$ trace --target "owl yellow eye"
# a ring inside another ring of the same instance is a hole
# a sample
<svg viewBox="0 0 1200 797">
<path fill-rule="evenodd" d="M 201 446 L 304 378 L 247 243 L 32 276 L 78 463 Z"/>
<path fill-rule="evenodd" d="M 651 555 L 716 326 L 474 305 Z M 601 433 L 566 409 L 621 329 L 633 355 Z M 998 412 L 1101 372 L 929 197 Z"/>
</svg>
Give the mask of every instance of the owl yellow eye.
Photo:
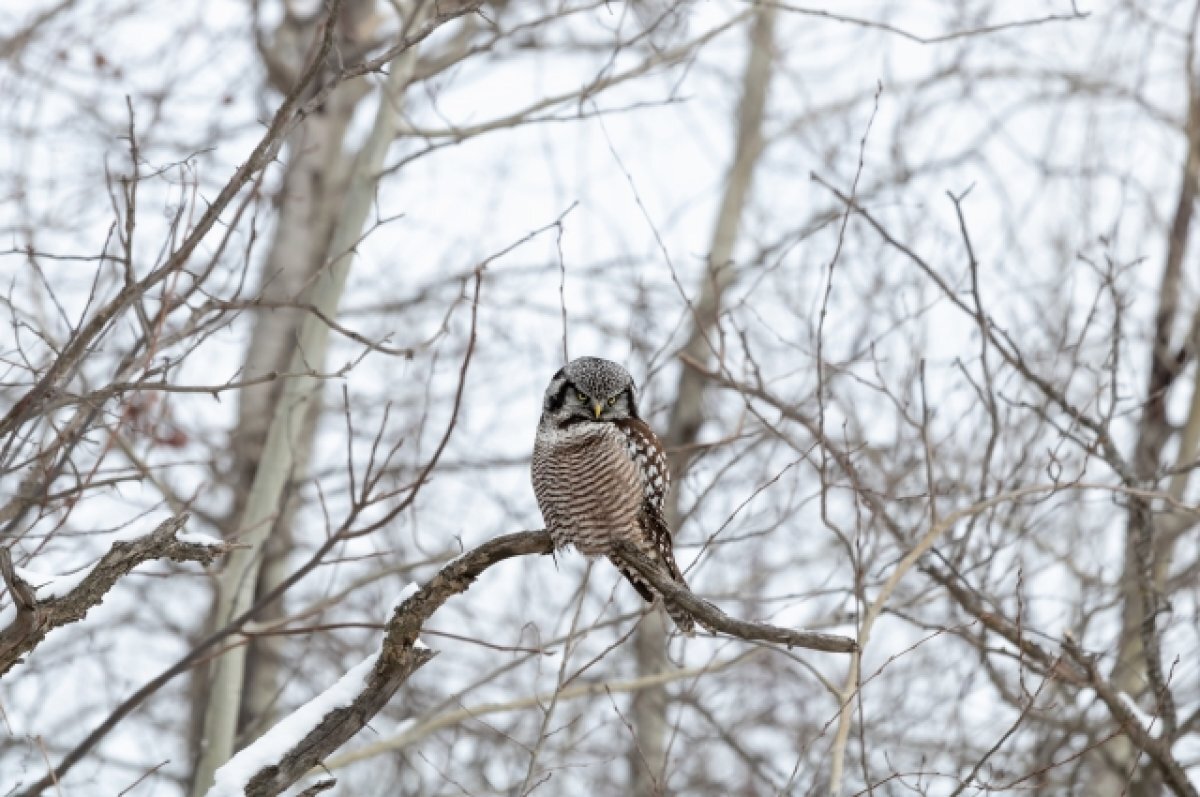
<svg viewBox="0 0 1200 797">
<path fill-rule="evenodd" d="M 587 399 L 586 395 L 580 391 L 576 391 L 576 399 L 581 403 L 586 403 Z"/>
<path fill-rule="evenodd" d="M 616 397 L 614 396 L 610 397 L 607 401 L 607 405 L 611 407 L 615 405 L 616 401 Z"/>
</svg>

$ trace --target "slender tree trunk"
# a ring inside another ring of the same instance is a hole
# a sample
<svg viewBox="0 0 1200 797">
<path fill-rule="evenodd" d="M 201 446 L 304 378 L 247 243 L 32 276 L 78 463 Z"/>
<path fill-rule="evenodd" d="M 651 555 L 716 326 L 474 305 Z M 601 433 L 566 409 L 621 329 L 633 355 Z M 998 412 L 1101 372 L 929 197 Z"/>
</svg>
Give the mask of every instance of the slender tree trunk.
<svg viewBox="0 0 1200 797">
<path fill-rule="evenodd" d="M 346 181 L 354 157 L 344 149 L 345 135 L 355 109 L 367 92 L 365 81 L 355 80 L 337 88 L 321 114 L 310 117 L 289 144 L 295 156 L 289 165 L 280 199 L 279 220 L 265 265 L 260 295 L 269 302 L 287 303 L 300 300 L 306 286 L 322 266 L 345 197 Z M 235 533 L 262 453 L 272 409 L 282 390 L 278 381 L 250 387 L 240 394 L 239 423 L 233 438 L 235 503 L 226 534 Z M 244 697 L 237 735 L 249 742 L 275 720 L 274 706 L 281 685 L 280 670 L 283 660 L 280 637 L 265 636 L 252 639 L 248 645 Z M 244 367 L 246 378 L 286 370 L 294 352 L 304 311 L 285 308 L 261 311 L 257 316 Z M 290 490 L 265 546 L 256 595 L 268 593 L 288 574 L 287 553 L 293 549 L 291 527 L 297 503 Z M 294 452 L 296 473 L 305 473 L 320 402 L 315 400 L 305 418 L 299 448 Z M 284 604 L 276 601 L 259 619 L 266 622 L 282 616 Z"/>
<path fill-rule="evenodd" d="M 1178 319 L 1182 266 L 1188 249 L 1198 190 L 1198 171 L 1200 167 L 1200 101 L 1195 86 L 1189 85 L 1189 102 L 1186 131 L 1187 143 L 1178 196 L 1167 243 L 1167 253 L 1160 285 L 1146 396 L 1133 457 L 1134 475 L 1147 487 L 1156 488 L 1157 476 L 1164 465 L 1163 453 L 1174 431 L 1167 414 L 1167 394 L 1178 379 L 1186 360 L 1178 356 L 1181 348 L 1194 358 L 1195 320 L 1183 348 L 1174 343 Z M 1120 586 L 1123 604 L 1121 637 L 1111 678 L 1115 688 L 1136 698 L 1145 697 L 1152 682 L 1150 667 L 1160 667 L 1156 650 L 1147 651 L 1147 634 L 1157 637 L 1154 619 L 1161 608 L 1157 596 L 1163 595 L 1173 550 L 1174 532 L 1160 528 L 1160 521 L 1144 502 L 1132 501 L 1127 528 L 1124 564 Z M 1138 768 L 1134 746 L 1123 736 L 1118 736 L 1101 750 L 1103 765 L 1091 786 L 1097 797 L 1154 797 L 1163 791 L 1156 769 L 1148 765 Z M 1197 400 L 1200 386 L 1194 378 L 1193 400 L 1175 463 L 1183 467 L 1194 459 L 1200 416 Z M 1174 476 L 1167 491 L 1181 500 L 1191 470 L 1184 470 Z"/>
<path fill-rule="evenodd" d="M 701 362 L 711 362 L 712 346 L 724 293 L 738 275 L 732 258 L 743 214 L 749 197 L 755 167 L 763 147 L 762 127 L 772 66 L 775 8 L 767 5 L 757 12 L 750 30 L 748 58 L 744 69 L 733 164 L 730 168 L 715 223 L 711 245 L 688 340 L 682 352 Z M 632 796 L 649 797 L 665 794 L 664 778 L 669 730 L 666 687 L 658 686 L 639 691 L 632 703 L 632 721 L 636 735 L 628 755 Z M 689 463 L 688 447 L 695 442 L 704 418 L 702 377 L 693 369 L 682 368 L 675 393 L 675 400 L 664 438 L 676 487 L 668 496 L 666 514 L 670 527 L 678 533 L 681 517 L 678 485 Z M 665 621 L 661 612 L 652 612 L 639 627 L 635 642 L 639 676 L 647 676 L 667 670 Z"/>
<path fill-rule="evenodd" d="M 219 579 L 216 621 L 219 626 L 248 609 L 253 603 L 271 533 L 285 509 L 288 485 L 298 479 L 311 432 L 310 412 L 318 398 L 321 380 L 312 375 L 287 378 L 274 405 L 262 449 L 238 527 L 238 540 L 247 546 L 231 555 Z M 354 247 L 361 235 L 375 193 L 383 160 L 396 134 L 404 90 L 411 80 L 417 52 L 413 47 L 393 61 L 370 135 L 355 157 L 341 213 L 334 226 L 325 260 L 329 265 L 313 277 L 305 299 L 328 317 L 334 318 L 352 261 Z M 246 647 L 237 645 L 216 660 L 204 721 L 203 742 L 193 784 L 193 796 L 203 795 L 212 782 L 214 772 L 234 752 L 238 719 L 242 715 L 247 656 Z M 305 313 L 300 320 L 295 347 L 286 371 L 300 373 L 323 368 L 330 329 L 314 314 Z"/>
<path fill-rule="evenodd" d="M 345 149 L 346 132 L 357 106 L 370 91 L 366 79 L 342 82 L 330 95 L 319 112 L 308 115 L 288 137 L 285 146 L 287 162 L 277 197 L 277 221 L 254 295 L 275 306 L 300 301 L 309 282 L 323 265 L 335 222 L 340 214 L 353 155 Z M 239 390 L 238 424 L 230 438 L 233 462 L 226 479 L 234 491 L 234 501 L 223 527 L 223 537 L 235 536 L 262 453 L 272 409 L 282 391 L 280 382 L 268 382 Z M 280 639 L 273 637 L 256 637 L 248 642 L 245 693 L 238 729 L 239 738 L 250 740 L 274 720 L 273 705 L 279 689 Z M 304 312 L 297 309 L 273 306 L 256 312 L 243 368 L 245 378 L 286 371 L 292 357 Z M 303 67 L 319 28 L 319 16 L 303 20 L 287 15 L 263 46 L 263 56 L 271 87 L 282 93 L 288 90 Z M 286 554 L 291 548 L 290 524 L 296 503 L 289 499 L 266 544 L 256 596 L 272 590 L 286 569 Z M 375 14 L 375 0 L 343 0 L 339 34 L 344 41 L 354 37 Z M 192 757 L 199 758 L 209 674 L 203 666 L 192 680 L 194 716 L 192 726 Z M 277 602 L 265 610 L 260 620 L 268 621 L 281 615 L 284 604 Z M 307 444 L 296 452 L 297 471 L 307 469 Z M 306 419 L 306 426 L 314 425 L 318 412 L 312 411 Z M 300 439 L 309 442 L 313 432 L 307 427 Z"/>
</svg>

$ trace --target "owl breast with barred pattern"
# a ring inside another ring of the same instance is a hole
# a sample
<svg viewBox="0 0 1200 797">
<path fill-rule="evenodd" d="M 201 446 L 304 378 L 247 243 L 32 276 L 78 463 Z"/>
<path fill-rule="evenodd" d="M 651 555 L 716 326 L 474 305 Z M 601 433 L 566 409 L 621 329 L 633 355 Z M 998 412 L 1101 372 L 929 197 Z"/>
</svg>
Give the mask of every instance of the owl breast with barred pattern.
<svg viewBox="0 0 1200 797">
<path fill-rule="evenodd" d="M 608 423 L 577 423 L 561 429 L 540 425 L 535 443 L 532 474 L 536 497 L 556 547 L 573 546 L 585 555 L 598 556 L 611 554 L 615 542 L 620 540 L 644 547 L 645 532 L 641 519 L 648 502 L 660 510 L 666 490 L 665 461 L 647 450 L 644 435 L 633 429 L 628 420 Z M 657 472 L 647 476 L 647 468 Z"/>
</svg>

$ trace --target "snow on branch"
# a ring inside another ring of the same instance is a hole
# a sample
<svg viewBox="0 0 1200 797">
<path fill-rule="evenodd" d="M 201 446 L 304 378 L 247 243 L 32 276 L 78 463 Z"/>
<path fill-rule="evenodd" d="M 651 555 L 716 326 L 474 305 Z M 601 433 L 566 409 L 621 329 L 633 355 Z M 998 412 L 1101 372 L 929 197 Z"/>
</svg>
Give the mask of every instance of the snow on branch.
<svg viewBox="0 0 1200 797">
<path fill-rule="evenodd" d="M 331 687 L 294 711 L 276 724 L 260 738 L 237 754 L 217 770 L 214 783 L 206 797 L 240 797 L 247 792 L 247 782 L 264 770 L 268 770 L 315 730 L 331 712 L 351 706 L 369 686 L 369 677 L 375 668 L 379 657 L 378 650 L 351 669 Z"/>
<path fill-rule="evenodd" d="M 332 687 L 283 720 L 258 741 L 238 754 L 217 772 L 216 783 L 206 797 L 272 797 L 289 788 L 363 728 L 381 710 L 410 675 L 437 654 L 420 643 L 418 635 L 424 623 L 452 596 L 464 592 L 485 569 L 501 561 L 518 556 L 551 553 L 554 547 L 548 533 L 544 530 L 513 533 L 492 539 L 454 559 L 420 588 L 407 588 L 387 624 L 380 650 L 351 670 Z M 773 642 L 823 651 L 848 652 L 855 648 L 854 640 L 841 636 L 789 629 L 734 619 L 672 582 L 647 559 L 635 551 L 621 551 L 630 563 L 671 599 L 688 609 L 705 625 L 735 637 Z M 334 781 L 326 780 L 313 786 L 307 794 L 331 788 Z"/>
<path fill-rule="evenodd" d="M 264 735 L 234 756 L 216 771 L 213 784 L 206 797 L 241 797 L 248 792 L 248 782 L 265 772 L 278 771 L 274 764 L 288 757 L 336 711 L 352 707 L 371 687 L 371 676 L 377 668 L 382 649 L 373 653 L 351 669 L 331 687 L 278 722 Z M 407 670 L 409 674 L 435 654 L 417 638 L 412 641 L 414 666 Z M 410 583 L 401 594 L 395 611 L 403 610 L 405 602 L 419 591 L 419 586 Z M 335 781 L 327 780 L 313 785 L 305 794 L 315 794 L 333 786 Z"/>
<path fill-rule="evenodd" d="M 352 737 L 381 710 L 410 675 L 436 655 L 417 638 L 424 622 L 452 596 L 464 592 L 485 569 L 499 562 L 516 556 L 551 553 L 551 539 L 545 531 L 512 533 L 493 539 L 454 559 L 417 590 L 407 591 L 388 622 L 380 650 L 341 679 L 334 687 L 283 721 L 284 728 L 276 737 L 278 726 L 218 770 L 217 781 L 207 797 L 270 797 L 287 789 Z M 333 786 L 329 780 L 310 788 L 309 794 Z M 225 772 L 227 767 L 236 764 L 236 771 Z"/>
<path fill-rule="evenodd" d="M 86 571 L 68 576 L 44 576 L 13 567 L 9 550 L 0 547 L 0 575 L 13 605 L 0 611 L 0 676 L 4 675 L 55 628 L 83 619 L 91 608 L 101 603 L 118 580 L 146 561 L 164 559 L 181 562 L 196 561 L 206 565 L 230 549 L 230 545 L 214 539 L 179 531 L 190 517 L 185 513 L 165 521 L 149 534 L 138 538 L 116 542 L 108 552 Z"/>
<path fill-rule="evenodd" d="M 1172 792 L 1180 797 L 1200 797 L 1200 792 L 1191 780 L 1165 740 L 1153 736 L 1150 728 L 1152 722 L 1125 693 L 1121 692 L 1100 674 L 1096 664 L 1096 657 L 1083 651 L 1072 636 L 1066 635 L 1063 641 L 1063 648 L 1070 657 L 1086 674 L 1088 683 L 1108 709 L 1111 715 L 1137 749 L 1147 754 L 1161 774 L 1165 783 Z"/>
</svg>

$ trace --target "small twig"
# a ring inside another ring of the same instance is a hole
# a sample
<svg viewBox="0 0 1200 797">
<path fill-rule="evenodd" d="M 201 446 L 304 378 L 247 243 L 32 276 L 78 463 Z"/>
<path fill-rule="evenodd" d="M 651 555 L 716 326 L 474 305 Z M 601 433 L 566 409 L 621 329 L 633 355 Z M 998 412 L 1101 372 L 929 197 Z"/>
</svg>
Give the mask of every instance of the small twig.
<svg viewBox="0 0 1200 797">
<path fill-rule="evenodd" d="M 137 786 L 143 782 L 149 777 L 157 772 L 170 761 L 165 760 L 148 769 L 132 783 L 116 795 L 116 797 L 123 797 L 133 791 Z"/>
<path fill-rule="evenodd" d="M 560 271 L 560 283 L 559 287 L 562 327 L 563 363 L 570 362 L 568 343 L 568 320 L 565 294 L 566 268 L 562 246 L 563 228 L 560 220 L 557 224 L 556 246 L 558 254 Z"/>
<path fill-rule="evenodd" d="M 821 9 L 803 7 L 784 2 L 772 2 L 766 4 L 785 11 L 802 15 L 827 19 L 832 21 L 885 32 L 922 45 L 936 44 L 966 38 L 988 35 L 1008 30 L 1035 27 L 1051 23 L 1076 21 L 1087 18 L 1090 14 L 1082 12 L 1073 7 L 1071 14 L 1051 14 L 1040 17 L 986 25 L 936 35 L 924 36 L 885 22 L 840 14 Z"/>
<path fill-rule="evenodd" d="M 116 317 L 156 285 L 184 266 L 228 206 L 257 173 L 272 162 L 286 134 L 292 127 L 303 110 L 301 104 L 308 87 L 316 81 L 325 57 L 333 46 L 334 25 L 328 25 L 318 48 L 318 57 L 299 79 L 296 86 L 280 105 L 257 145 L 209 204 L 191 232 L 166 262 L 135 283 L 124 286 L 120 292 L 76 331 L 69 343 L 24 395 L 12 404 L 0 421 L 0 442 L 8 437 L 29 419 L 40 412 L 46 399 L 75 371 L 96 340 L 108 329 Z M 328 13 L 335 18 L 343 0 L 332 0 Z M 432 32 L 432 27 L 421 38 Z"/>
</svg>

